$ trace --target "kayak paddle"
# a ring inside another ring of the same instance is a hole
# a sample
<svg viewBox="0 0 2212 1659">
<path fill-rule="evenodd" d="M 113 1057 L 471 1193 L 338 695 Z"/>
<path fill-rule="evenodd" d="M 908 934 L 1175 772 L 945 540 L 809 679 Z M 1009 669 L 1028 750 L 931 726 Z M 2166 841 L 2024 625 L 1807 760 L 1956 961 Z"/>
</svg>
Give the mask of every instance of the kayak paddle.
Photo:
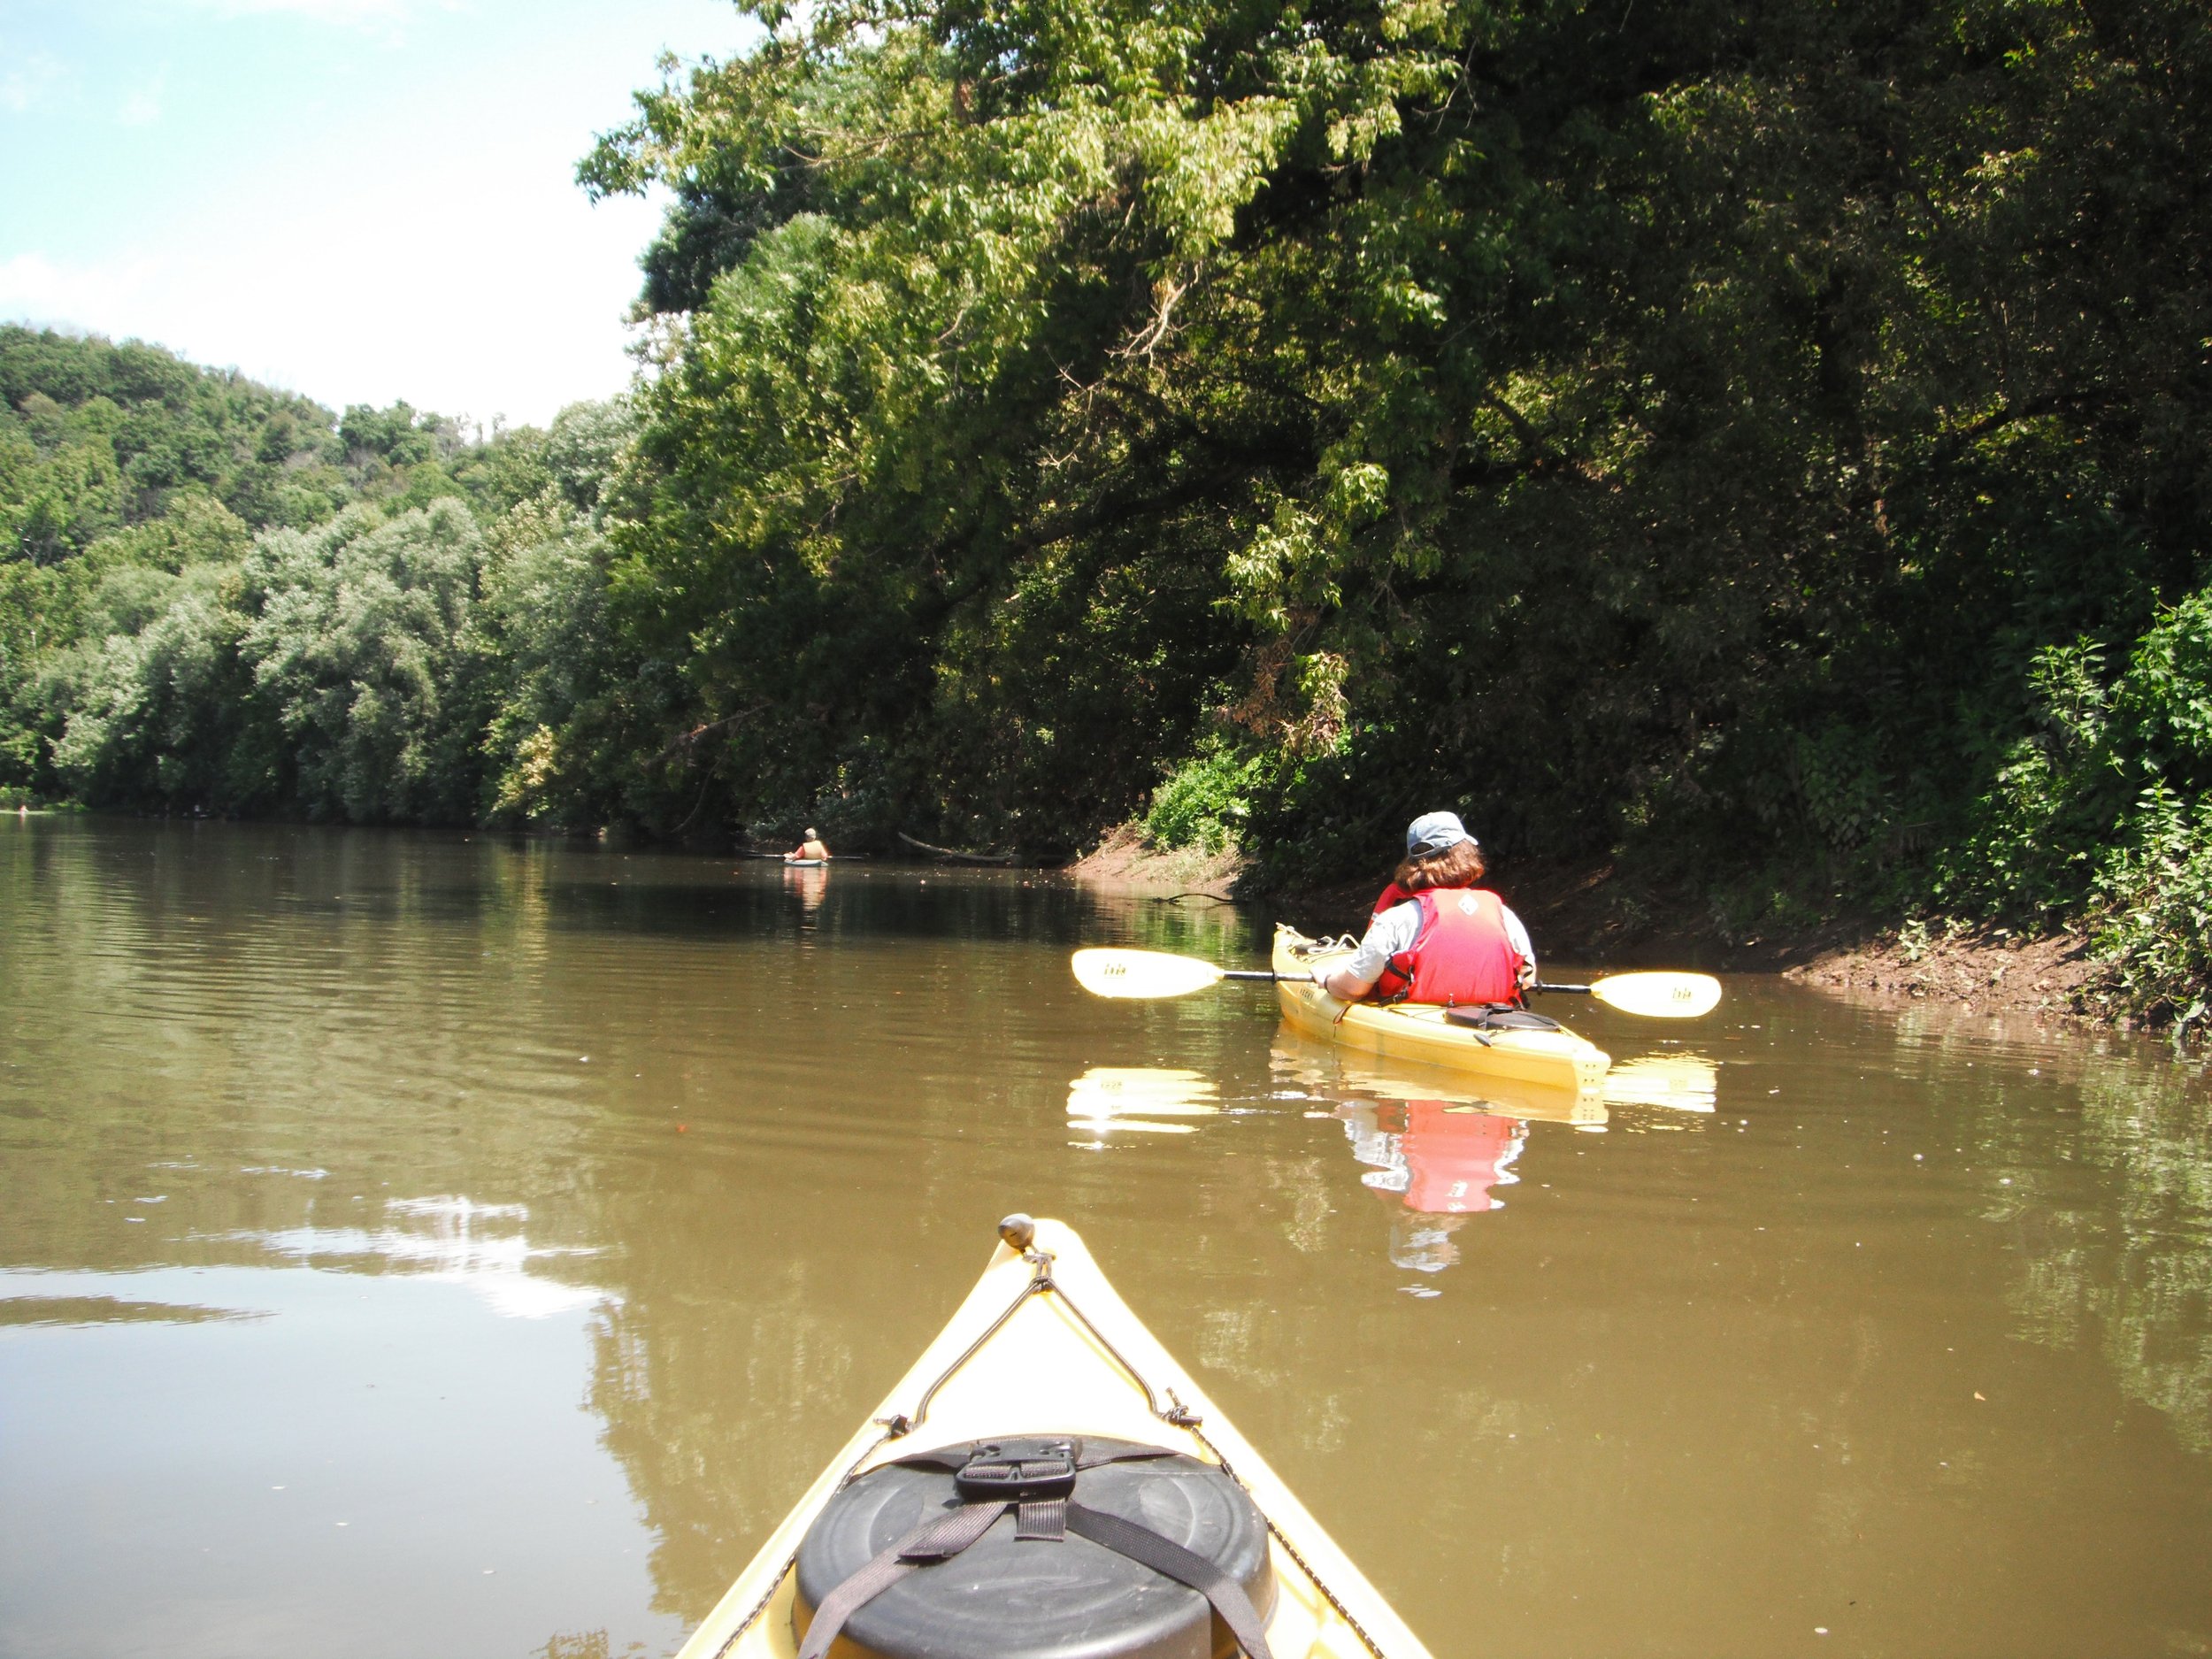
<svg viewBox="0 0 2212 1659">
<path fill-rule="evenodd" d="M 1538 982 L 1527 987 L 1530 992 L 1586 995 L 1620 1011 L 1648 1018 L 1688 1018 L 1709 1014 L 1717 1004 L 1723 993 L 1717 979 L 1705 974 L 1647 970 L 1607 976 L 1585 985 Z"/>
<path fill-rule="evenodd" d="M 1071 966 L 1080 986 L 1095 995 L 1110 998 L 1154 999 L 1180 997 L 1225 980 L 1311 982 L 1311 974 L 1225 969 L 1199 958 L 1142 949 L 1093 948 L 1073 952 Z M 1709 1013 L 1718 1002 L 1722 987 L 1709 975 L 1644 971 L 1605 977 L 1586 985 L 1536 983 L 1531 991 L 1587 995 L 1622 1011 L 1654 1018 L 1686 1018 Z"/>
<path fill-rule="evenodd" d="M 1194 957 L 1142 949 L 1093 948 L 1074 951 L 1071 964 L 1079 985 L 1095 995 L 1110 998 L 1156 999 L 1184 996 L 1226 979 L 1311 982 L 1311 974 L 1228 970 Z"/>
</svg>

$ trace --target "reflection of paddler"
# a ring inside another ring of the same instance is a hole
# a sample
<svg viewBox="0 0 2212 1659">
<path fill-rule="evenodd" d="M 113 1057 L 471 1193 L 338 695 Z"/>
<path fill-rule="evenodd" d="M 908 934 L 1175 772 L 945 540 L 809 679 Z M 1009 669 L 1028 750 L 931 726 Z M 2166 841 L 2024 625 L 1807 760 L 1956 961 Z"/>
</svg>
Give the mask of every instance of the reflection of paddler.
<svg viewBox="0 0 2212 1659">
<path fill-rule="evenodd" d="M 1418 1100 L 1406 1102 L 1406 1129 L 1401 1144 L 1409 1178 L 1402 1195 L 1406 1207 L 1425 1213 L 1478 1213 L 1502 1206 L 1502 1201 L 1493 1197 L 1489 1188 L 1517 1180 L 1509 1171 L 1524 1145 L 1525 1125 L 1515 1118 L 1453 1108 L 1440 1101 Z"/>
<path fill-rule="evenodd" d="M 810 928 L 824 902 L 827 880 L 827 869 L 821 864 L 787 862 L 784 879 L 787 885 L 795 883 L 802 907 L 802 927 Z"/>
<path fill-rule="evenodd" d="M 1457 1248 L 1449 1239 L 1466 1216 L 1503 1207 L 1490 1188 L 1517 1181 L 1510 1170 L 1525 1141 L 1525 1125 L 1520 1120 L 1437 1100 L 1404 1102 L 1402 1130 L 1386 1129 L 1376 1110 L 1363 1105 L 1340 1109 L 1356 1157 L 1374 1167 L 1362 1178 L 1364 1186 L 1401 1201 L 1392 1222 L 1391 1260 L 1401 1268 L 1435 1272 L 1458 1260 Z"/>
<path fill-rule="evenodd" d="M 1397 1194 L 1406 1208 L 1426 1214 L 1472 1214 L 1503 1207 L 1489 1188 L 1517 1180 L 1509 1171 L 1523 1146 L 1526 1128 L 1519 1120 L 1433 1100 L 1415 1100 L 1403 1103 L 1403 1128 L 1396 1133 L 1348 1123 L 1356 1156 L 1377 1167 L 1362 1179 L 1371 1188 Z"/>
<path fill-rule="evenodd" d="M 1465 1224 L 1465 1216 L 1428 1216 L 1400 1209 L 1392 1214 L 1388 1257 L 1394 1266 L 1412 1271 L 1435 1273 L 1457 1263 L 1460 1252 L 1451 1235 Z"/>
</svg>

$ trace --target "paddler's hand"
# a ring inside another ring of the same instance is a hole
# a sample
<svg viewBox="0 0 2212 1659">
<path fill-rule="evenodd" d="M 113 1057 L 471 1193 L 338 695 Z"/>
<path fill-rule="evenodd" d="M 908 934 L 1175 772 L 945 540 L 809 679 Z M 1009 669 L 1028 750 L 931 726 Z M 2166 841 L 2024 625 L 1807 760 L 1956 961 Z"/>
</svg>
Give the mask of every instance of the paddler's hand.
<svg viewBox="0 0 2212 1659">
<path fill-rule="evenodd" d="M 1341 1002 L 1351 1003 L 1364 998 L 1372 987 L 1373 980 L 1361 980 L 1348 971 L 1340 969 L 1334 972 L 1325 973 L 1317 971 L 1314 974 L 1315 980 L 1329 996 Z"/>
</svg>

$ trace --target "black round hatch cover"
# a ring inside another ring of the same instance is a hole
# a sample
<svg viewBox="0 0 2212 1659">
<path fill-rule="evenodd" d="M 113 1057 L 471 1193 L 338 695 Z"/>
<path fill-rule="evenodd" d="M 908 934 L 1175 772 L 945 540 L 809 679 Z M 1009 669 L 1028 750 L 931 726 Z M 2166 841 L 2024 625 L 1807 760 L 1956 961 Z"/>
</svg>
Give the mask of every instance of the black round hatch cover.
<svg viewBox="0 0 2212 1659">
<path fill-rule="evenodd" d="M 1237 1647 L 1201 1594 L 1073 1532 L 1056 1540 L 1018 1540 L 1010 1510 L 960 1554 L 902 1577 L 850 1615 L 833 1653 L 860 1659 L 1231 1659 Z M 1179 1454 L 1085 1467 L 1076 1479 L 1074 1502 L 1144 1526 L 1208 1560 L 1242 1586 L 1263 1621 L 1275 1599 L 1265 1521 L 1250 1497 L 1219 1469 Z M 798 1550 L 796 1627 L 802 1638 L 823 1597 L 926 1520 L 958 1507 L 954 1473 L 964 1448 L 932 1454 L 929 1463 L 901 1463 L 873 1469 L 833 1496 L 808 1531 Z M 1085 1458 L 1142 1449 L 1134 1443 L 1093 1437 L 1077 1440 Z"/>
</svg>

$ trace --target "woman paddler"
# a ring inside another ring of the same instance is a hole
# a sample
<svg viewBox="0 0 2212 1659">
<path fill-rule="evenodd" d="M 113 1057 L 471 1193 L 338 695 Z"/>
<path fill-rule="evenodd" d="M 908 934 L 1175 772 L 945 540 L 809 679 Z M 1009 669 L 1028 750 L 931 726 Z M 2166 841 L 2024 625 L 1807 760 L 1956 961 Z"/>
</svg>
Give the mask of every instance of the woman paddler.
<svg viewBox="0 0 2212 1659">
<path fill-rule="evenodd" d="M 1486 869 L 1478 843 L 1453 812 L 1432 812 L 1415 819 L 1407 831 L 1407 856 L 1378 901 L 1370 926 L 1350 960 L 1332 973 L 1316 976 L 1332 996 L 1347 1002 L 1366 999 L 1455 1005 L 1519 1002 L 1522 987 L 1538 977 L 1533 951 L 1525 926 L 1494 891 L 1478 886 Z"/>
<path fill-rule="evenodd" d="M 786 862 L 828 860 L 832 856 L 826 846 L 820 839 L 817 829 L 810 826 L 805 831 L 802 845 L 793 852 L 785 855 Z"/>
</svg>

